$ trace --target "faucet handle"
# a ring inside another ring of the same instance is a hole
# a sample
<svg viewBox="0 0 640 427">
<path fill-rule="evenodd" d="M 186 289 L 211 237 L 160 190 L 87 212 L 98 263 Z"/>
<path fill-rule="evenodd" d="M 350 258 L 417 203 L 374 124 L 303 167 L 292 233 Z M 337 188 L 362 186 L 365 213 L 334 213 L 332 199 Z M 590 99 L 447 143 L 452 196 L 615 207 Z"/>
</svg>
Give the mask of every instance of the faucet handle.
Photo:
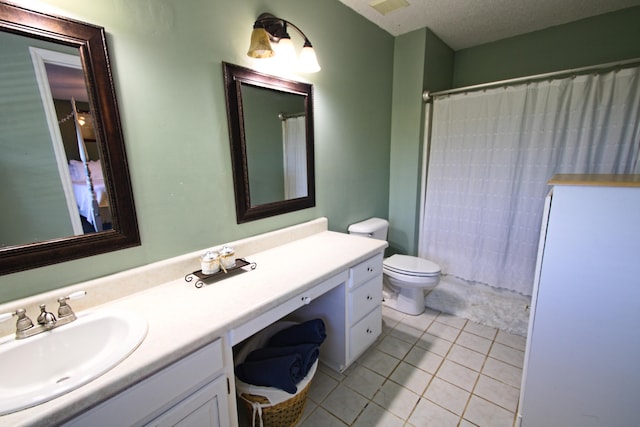
<svg viewBox="0 0 640 427">
<path fill-rule="evenodd" d="M 0 314 L 0 322 L 2 322 L 10 319 L 14 316 L 18 317 L 16 324 L 16 331 L 21 332 L 26 330 L 34 326 L 32 321 L 26 314 L 26 310 L 23 308 L 19 308 L 14 312 Z"/>
<path fill-rule="evenodd" d="M 6 321 L 10 319 L 15 315 L 17 315 L 17 312 L 8 312 L 10 313 L 6 313 L 0 314 L 0 322 L 2 322 Z"/>
<path fill-rule="evenodd" d="M 73 300 L 78 299 L 83 297 L 88 293 L 83 290 L 82 291 L 78 291 L 70 294 L 70 295 L 64 297 L 58 298 L 59 307 L 58 310 L 58 316 L 60 319 L 69 317 L 68 321 L 69 320 L 75 320 L 76 316 L 72 309 L 67 303 L 68 300 Z"/>
<path fill-rule="evenodd" d="M 86 296 L 87 292 L 83 290 L 75 292 L 74 292 L 70 294 L 67 296 L 58 298 L 57 302 L 62 303 L 63 301 L 79 299 L 85 296 Z"/>
</svg>

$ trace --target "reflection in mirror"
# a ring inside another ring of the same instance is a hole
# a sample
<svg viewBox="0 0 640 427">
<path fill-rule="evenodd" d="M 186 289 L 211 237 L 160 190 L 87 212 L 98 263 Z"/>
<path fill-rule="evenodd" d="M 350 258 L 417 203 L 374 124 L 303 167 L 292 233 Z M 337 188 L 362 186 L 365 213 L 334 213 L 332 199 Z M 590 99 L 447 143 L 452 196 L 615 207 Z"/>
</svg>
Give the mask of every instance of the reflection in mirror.
<svg viewBox="0 0 640 427">
<path fill-rule="evenodd" d="M 315 206 L 312 88 L 310 84 L 287 80 L 263 74 L 224 62 L 225 82 L 233 164 L 237 219 L 239 223 Z"/>
<path fill-rule="evenodd" d="M 111 217 L 108 194 L 106 189 L 87 91 L 79 54 L 71 55 L 39 48 L 29 47 L 37 81 L 59 171 L 60 180 L 69 212 L 69 219 L 75 235 L 111 229 Z M 66 237 L 70 233 L 61 233 L 59 237 Z"/>
<path fill-rule="evenodd" d="M 251 204 L 258 205 L 307 196 L 306 157 L 305 122 L 305 96 L 297 94 L 282 92 L 242 83 L 241 90 L 245 128 L 246 150 Z M 245 126 L 248 122 L 252 126 Z"/>
<path fill-rule="evenodd" d="M 4 274 L 133 246 L 140 243 L 122 135 L 107 54 L 104 31 L 101 27 L 43 14 L 0 2 L 0 149 L 0 174 L 3 184 L 0 189 L 0 274 Z"/>
</svg>

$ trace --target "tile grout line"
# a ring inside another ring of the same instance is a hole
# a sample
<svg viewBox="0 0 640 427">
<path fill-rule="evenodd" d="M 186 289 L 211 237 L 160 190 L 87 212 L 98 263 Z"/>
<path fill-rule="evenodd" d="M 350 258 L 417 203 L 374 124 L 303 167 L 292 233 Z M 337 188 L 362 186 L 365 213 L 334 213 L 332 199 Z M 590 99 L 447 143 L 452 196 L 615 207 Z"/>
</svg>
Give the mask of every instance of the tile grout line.
<svg viewBox="0 0 640 427">
<path fill-rule="evenodd" d="M 516 351 L 522 351 L 516 341 L 512 342 L 506 337 L 503 342 L 497 341 L 501 330 L 488 326 L 492 330 L 490 344 L 486 351 L 481 352 L 476 349 L 458 342 L 465 333 L 477 338 L 489 340 L 488 334 L 480 329 L 473 331 L 465 329 L 475 323 L 470 320 L 451 315 L 456 319 L 464 320 L 458 328 L 458 322 L 448 323 L 445 318 L 441 317 L 444 313 L 429 309 L 435 316 L 427 318 L 425 323 L 416 322 L 404 323 L 408 315 L 402 315 L 397 318 L 383 315 L 383 322 L 387 324 L 382 333 L 370 350 L 375 350 L 398 361 L 390 372 L 384 375 L 374 369 L 360 363 L 362 356 L 346 372 L 340 373 L 337 377 L 323 372 L 328 378 L 336 382 L 323 397 L 320 402 L 312 401 L 316 406 L 306 417 L 304 421 L 310 420 L 320 407 L 341 423 L 345 422 L 323 405 L 329 397 L 340 385 L 363 398 L 367 401 L 355 417 L 350 425 L 357 423 L 372 403 L 377 407 L 399 419 L 406 426 L 412 426 L 409 420 L 414 414 L 422 399 L 427 401 L 437 406 L 458 418 L 458 425 L 464 421 L 473 424 L 465 418 L 469 409 L 471 399 L 475 396 L 516 416 L 517 413 L 495 402 L 476 394 L 479 383 L 483 375 L 492 380 L 516 389 L 513 385 L 502 380 L 483 373 L 489 358 L 504 364 L 522 370 L 510 356 L 504 355 L 508 361 L 489 356 L 497 344 Z M 436 377 L 445 382 L 469 393 L 460 415 L 428 399 L 425 394 Z M 408 412 L 406 417 L 395 413 L 373 400 L 383 388 L 389 382 L 417 396 L 416 401 Z M 355 383 L 350 386 L 344 383 L 355 370 L 357 366 L 371 373 L 381 376 L 382 380 L 372 393 L 370 398 L 353 388 Z M 477 376 L 469 390 L 438 376 L 447 361 L 453 364 L 476 372 Z M 392 378 L 403 363 L 430 376 L 419 393 Z M 448 359 L 455 346 L 483 355 L 482 363 L 477 371 L 454 360 Z M 425 353 L 429 352 L 441 358 L 432 374 L 406 360 L 409 354 L 417 349 Z M 419 345 L 425 333 L 451 343 L 443 356 Z M 400 358 L 379 347 L 386 337 L 408 344 L 407 350 Z M 430 333 L 428 329 L 437 324 L 458 330 L 451 341 L 435 333 Z M 402 330 L 402 326 L 417 331 L 420 335 L 414 335 L 410 331 Z M 402 338 L 405 334 L 411 338 L 410 342 Z M 477 324 L 483 327 L 487 325 Z"/>
<path fill-rule="evenodd" d="M 448 360 L 448 357 L 457 341 L 460 337 L 468 321 L 467 319 L 461 328 L 459 328 L 459 331 L 448 350 L 442 361 L 434 373 L 432 380 L 437 377 L 437 375 L 445 361 Z M 458 426 L 463 419 L 463 415 L 470 400 L 472 395 L 470 392 L 461 414 L 457 414 L 449 409 L 442 406 L 437 403 L 432 401 L 425 397 L 428 400 L 434 404 L 455 415 L 458 419 Z M 456 387 L 460 388 L 460 387 L 442 378 L 438 377 L 443 381 Z M 449 360 L 453 363 L 457 363 L 452 360 Z M 423 391 L 426 392 L 428 387 Z M 466 348 L 468 347 L 460 346 Z"/>
<path fill-rule="evenodd" d="M 390 381 L 404 388 L 404 385 L 397 382 L 390 378 L 396 370 L 400 367 L 403 362 L 413 366 L 404 360 L 407 356 L 416 346 L 420 339 L 424 334 L 429 327 L 435 322 L 435 318 L 430 321 L 428 325 L 422 329 L 420 337 L 417 338 L 415 342 L 411 345 L 409 349 L 399 361 L 399 362 L 391 372 L 389 373 L 380 387 L 376 392 L 376 393 L 380 391 L 381 387 L 388 381 Z M 409 412 L 407 417 L 403 419 L 404 418 L 397 417 L 403 420 L 403 425 L 407 425 L 411 416 L 414 412 L 418 405 L 424 393 L 433 379 L 433 376 L 427 383 L 423 390 L 421 394 L 418 395 L 418 398 Z M 386 336 L 390 336 L 391 332 L 406 318 L 406 314 L 396 325 L 387 332 Z M 413 390 L 406 389 L 408 390 L 413 393 Z M 397 414 L 393 414 L 392 412 L 388 411 L 394 415 L 397 416 Z M 415 326 L 414 329 L 419 330 Z M 387 407 L 382 409 L 387 410 Z M 414 368 L 419 369 L 418 366 Z M 409 325 L 407 326 L 414 327 Z"/>
<path fill-rule="evenodd" d="M 487 362 L 492 359 L 510 366 L 520 369 L 519 367 L 508 362 L 490 356 L 491 351 L 496 343 L 497 344 L 520 351 L 519 349 L 510 345 L 497 341 L 500 330 L 497 331 L 485 356 L 482 367 L 480 369 L 478 377 L 476 380 L 468 402 L 461 418 L 466 421 L 471 422 L 463 416 L 465 415 L 472 396 L 474 396 L 487 402 L 512 414 L 513 414 L 513 422 L 515 422 L 515 417 L 517 417 L 517 409 L 514 411 L 500 404 L 480 395 L 475 392 L 482 375 L 508 387 L 517 388 L 508 383 L 507 383 L 500 379 L 496 378 L 484 373 L 483 372 Z"/>
<path fill-rule="evenodd" d="M 469 407 L 471 400 L 474 395 L 479 396 L 475 394 L 476 388 L 481 378 L 483 370 L 489 357 L 489 354 L 494 344 L 498 334 L 498 331 L 496 331 L 489 347 L 486 354 L 484 355 L 484 359 L 479 371 L 478 370 L 478 375 L 470 393 L 464 409 L 460 417 L 461 422 L 463 420 L 467 421 L 471 423 L 465 416 Z"/>
</svg>

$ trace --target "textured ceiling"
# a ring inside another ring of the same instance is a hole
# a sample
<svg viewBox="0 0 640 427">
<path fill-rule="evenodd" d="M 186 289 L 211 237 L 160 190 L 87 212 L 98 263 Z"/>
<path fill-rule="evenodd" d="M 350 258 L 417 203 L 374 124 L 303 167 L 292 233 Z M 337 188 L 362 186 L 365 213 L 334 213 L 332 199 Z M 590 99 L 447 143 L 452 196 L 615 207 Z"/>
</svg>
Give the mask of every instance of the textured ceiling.
<svg viewBox="0 0 640 427">
<path fill-rule="evenodd" d="M 406 0 L 410 5 L 383 15 L 369 4 L 380 0 L 338 0 L 394 36 L 427 27 L 454 50 L 458 50 L 525 33 L 629 7 L 640 5 L 640 0 Z"/>
</svg>

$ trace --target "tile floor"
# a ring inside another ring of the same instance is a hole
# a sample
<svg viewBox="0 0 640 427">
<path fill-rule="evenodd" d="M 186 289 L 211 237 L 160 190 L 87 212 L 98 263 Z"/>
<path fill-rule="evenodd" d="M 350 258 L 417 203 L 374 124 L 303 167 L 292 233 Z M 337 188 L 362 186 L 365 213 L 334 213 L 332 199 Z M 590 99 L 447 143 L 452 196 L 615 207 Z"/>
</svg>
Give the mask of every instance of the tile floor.
<svg viewBox="0 0 640 427">
<path fill-rule="evenodd" d="M 375 344 L 342 374 L 320 365 L 310 389 L 301 427 L 385 426 L 445 427 L 452 426 L 509 427 L 513 425 L 518 402 L 526 338 L 488 327 L 454 316 L 429 310 L 420 316 L 408 316 L 383 306 L 383 332 Z"/>
</svg>

